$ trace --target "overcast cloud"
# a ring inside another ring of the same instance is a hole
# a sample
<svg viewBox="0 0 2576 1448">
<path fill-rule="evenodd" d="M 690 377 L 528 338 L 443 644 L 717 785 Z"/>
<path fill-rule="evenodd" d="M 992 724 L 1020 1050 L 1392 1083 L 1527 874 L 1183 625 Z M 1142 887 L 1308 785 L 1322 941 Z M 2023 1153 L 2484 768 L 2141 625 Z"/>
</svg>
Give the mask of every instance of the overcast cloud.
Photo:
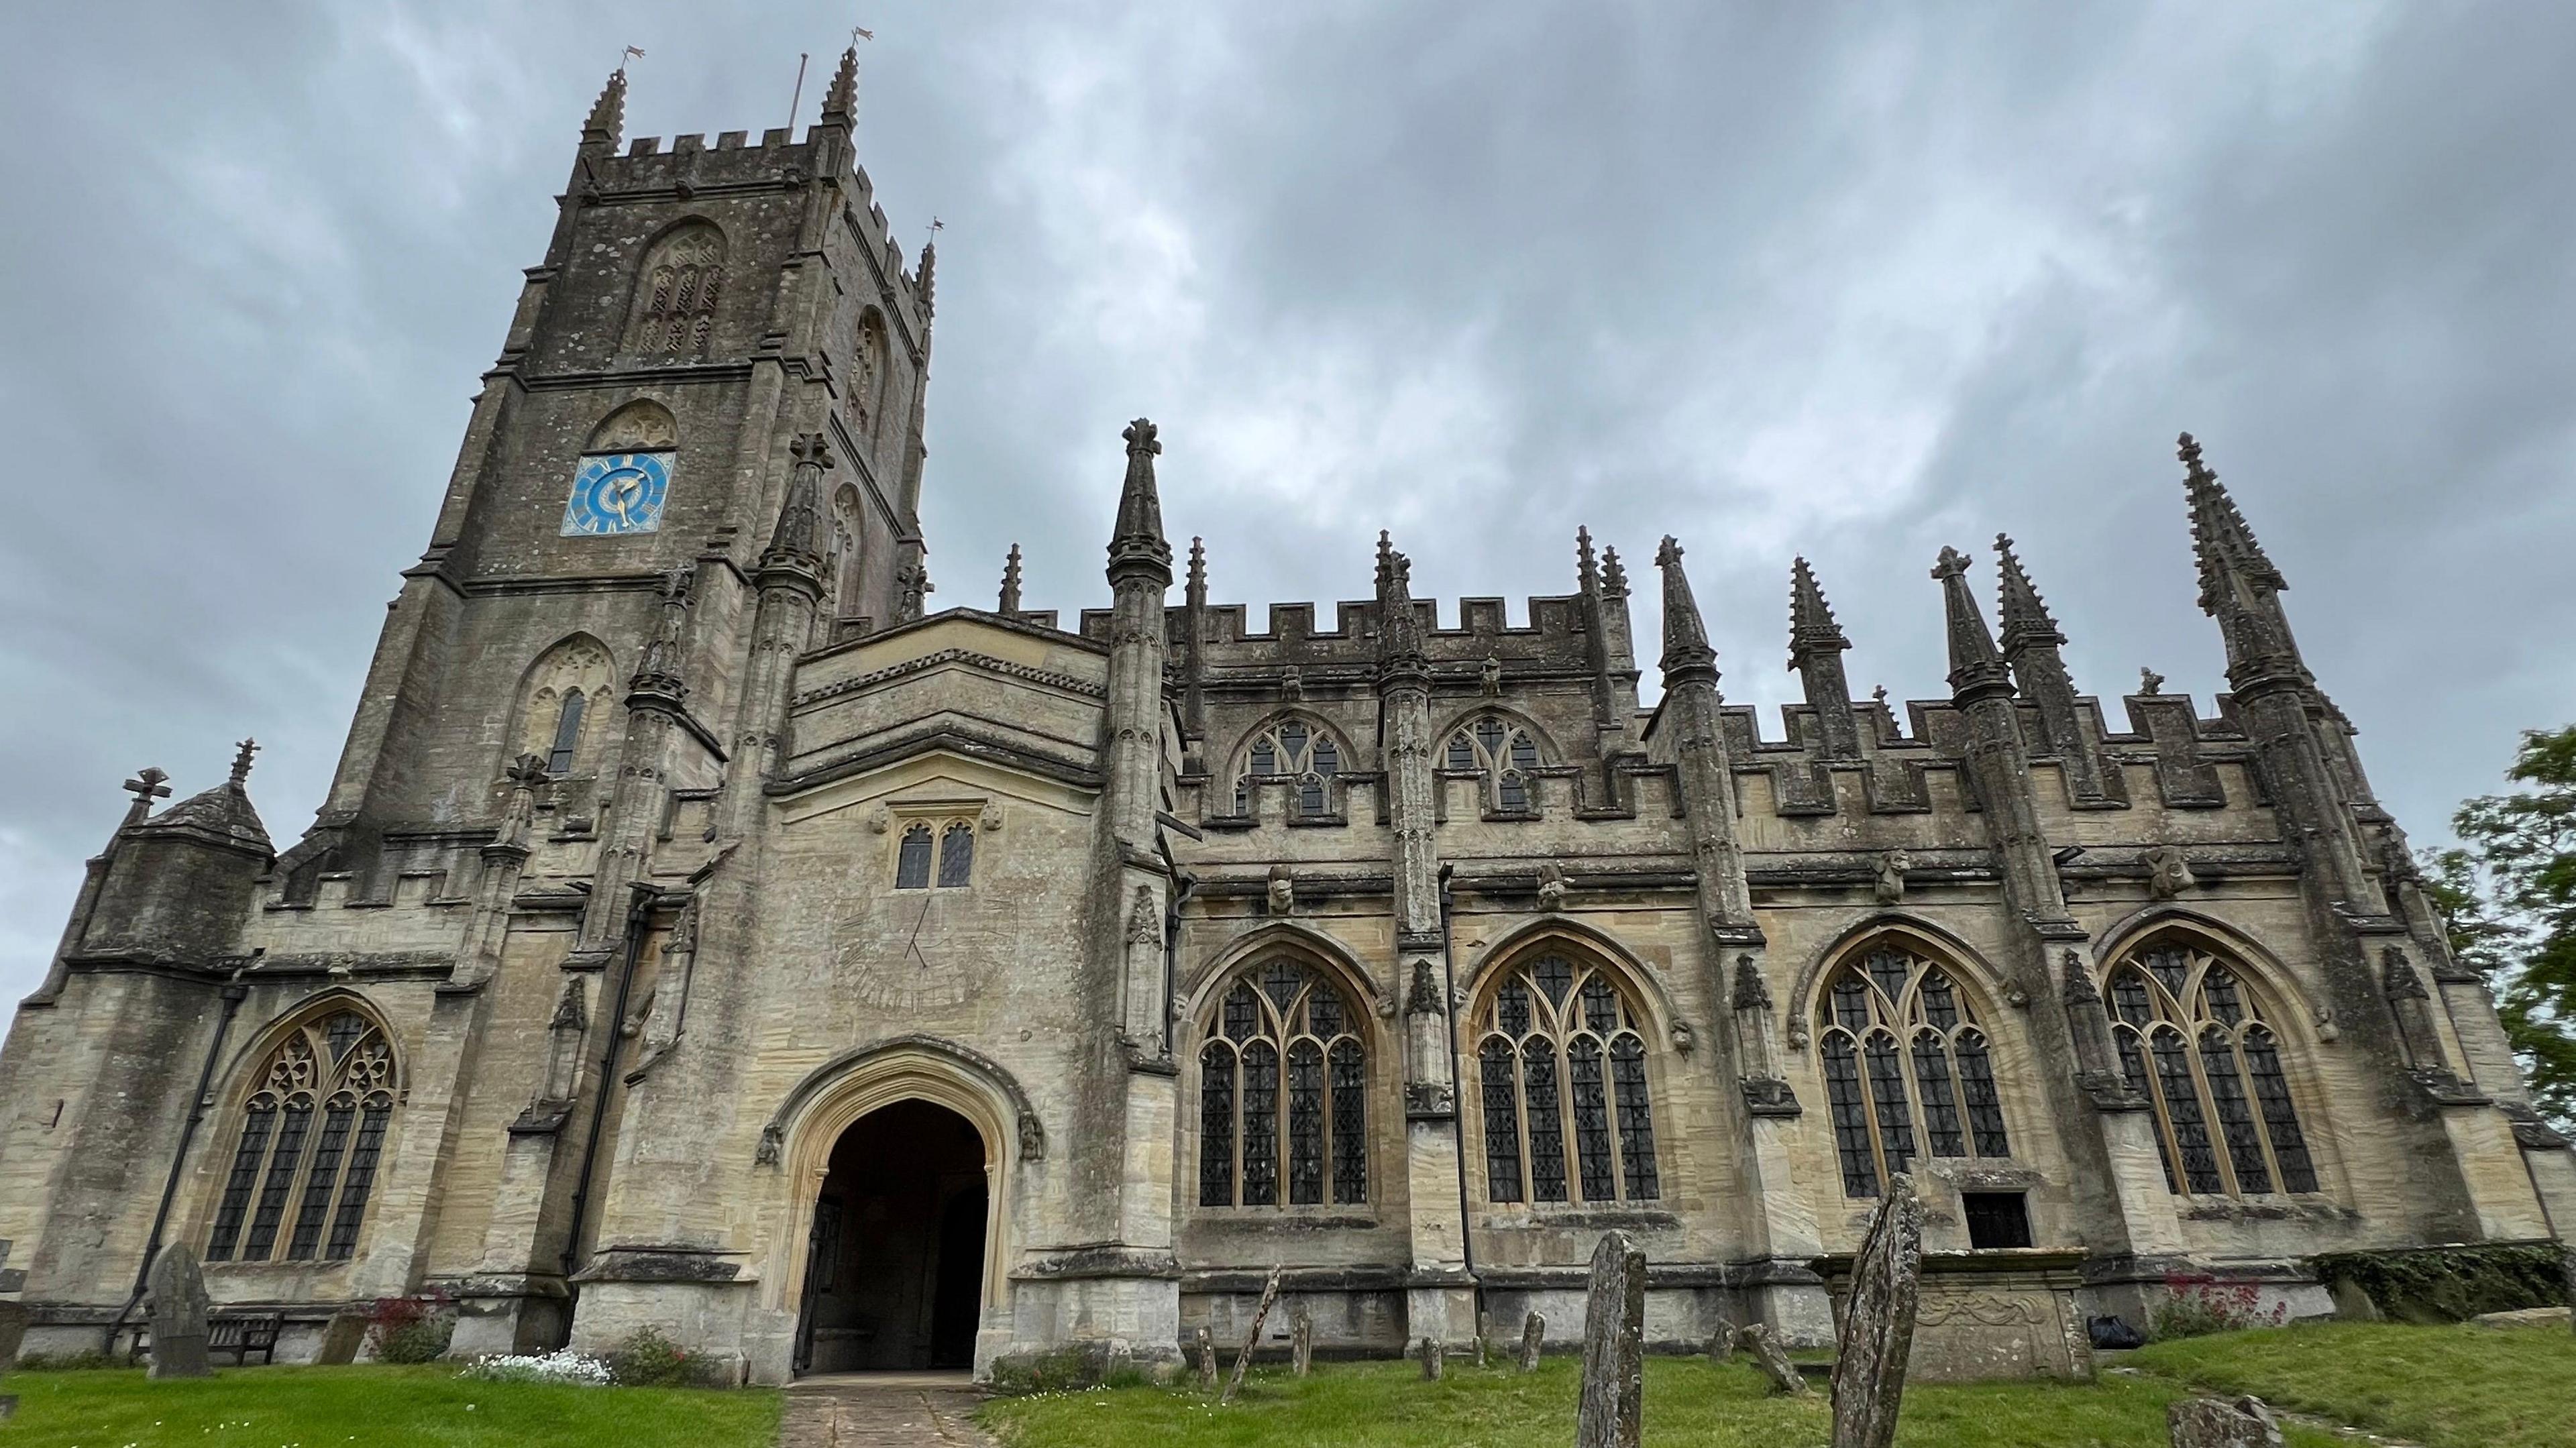
<svg viewBox="0 0 2576 1448">
<path fill-rule="evenodd" d="M 1451 622 L 1461 595 L 1568 592 L 1578 522 L 1630 558 L 1651 657 L 1654 540 L 1680 534 L 1734 700 L 1781 703 L 1789 556 L 1811 557 L 1851 636 L 1854 686 L 1944 695 L 1934 552 L 2010 531 L 2065 628 L 2079 687 L 2115 696 L 2149 663 L 2206 701 L 2221 682 L 2217 635 L 2197 611 L 2172 436 L 2195 430 L 2283 570 L 2310 664 L 2357 723 L 2375 782 L 2420 840 L 2499 776 L 2519 729 L 2576 720 L 2570 398 L 2576 398 L 2576 7 L 2557 5 L 1810 6 L 1700 3 L 1218 4 L 438 4 L 51 6 L 21 16 L 0 59 L 0 503 L 0 727 L 13 777 L 0 796 L 0 997 L 31 989 L 135 767 L 166 767 L 183 795 L 218 781 L 235 738 L 263 741 L 253 794 L 282 849 L 320 803 L 396 575 L 422 548 L 475 390 L 548 233 L 583 113 L 622 44 L 637 44 L 628 136 L 761 128 L 785 121 L 799 50 L 815 53 L 801 124 L 853 19 L 867 24 L 859 151 L 909 251 L 944 218 L 925 508 L 937 605 L 989 603 L 1006 544 L 1026 544 L 1031 607 L 1097 606 L 1126 418 L 1162 424 L 1167 523 L 1207 538 L 1215 596 L 1255 603 L 1365 596 L 1376 530 L 1390 527 Z"/>
</svg>

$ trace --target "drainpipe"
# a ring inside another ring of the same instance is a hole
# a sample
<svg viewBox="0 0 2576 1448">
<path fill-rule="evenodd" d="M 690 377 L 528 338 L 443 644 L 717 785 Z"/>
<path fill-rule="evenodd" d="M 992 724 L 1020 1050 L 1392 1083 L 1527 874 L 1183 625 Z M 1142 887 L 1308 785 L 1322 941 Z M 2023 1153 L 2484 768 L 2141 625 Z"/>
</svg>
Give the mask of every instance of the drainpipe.
<svg viewBox="0 0 2576 1448">
<path fill-rule="evenodd" d="M 615 1064 L 623 1041 L 623 1028 L 633 980 L 644 945 L 650 912 L 661 892 L 646 882 L 632 882 L 630 905 L 625 925 L 625 949 L 613 1008 L 604 1019 L 606 1044 L 601 1056 L 597 1091 L 571 1205 L 569 1228 L 560 1264 L 568 1293 L 566 1323 L 578 1293 L 571 1280 L 581 1253 L 581 1240 L 589 1194 L 606 1118 L 609 1095 L 616 1081 Z"/>
<path fill-rule="evenodd" d="M 162 1246 L 165 1230 L 192 1141 L 205 1115 L 205 1101 L 228 1033 L 247 991 L 240 977 L 265 952 L 263 947 L 242 958 L 218 993 L 224 1007 L 202 1066 L 182 1134 L 173 1157 L 131 1294 L 107 1328 L 101 1351 L 112 1356 L 117 1336 L 148 1288 L 148 1274 Z"/>
<path fill-rule="evenodd" d="M 1461 1230 L 1462 1264 L 1471 1281 L 1476 1326 L 1480 1338 L 1485 1330 L 1486 1306 L 1482 1283 L 1474 1262 L 1466 1164 L 1467 1144 L 1464 1134 L 1463 1094 L 1466 1088 L 1458 1045 L 1452 921 L 1454 898 L 1452 883 L 1454 865 L 1444 862 L 1438 870 L 1438 897 L 1443 948 L 1443 1010 L 1452 1075 L 1456 1178 Z"/>
<path fill-rule="evenodd" d="M 1164 962 L 1163 999 L 1159 1012 L 1162 1019 L 1162 1054 L 1168 1061 L 1174 1054 L 1176 1025 L 1171 1003 L 1177 989 L 1177 960 L 1181 905 L 1194 888 L 1195 879 L 1179 870 L 1168 844 L 1157 831 L 1157 843 L 1173 884 L 1168 894 L 1164 922 Z"/>
</svg>

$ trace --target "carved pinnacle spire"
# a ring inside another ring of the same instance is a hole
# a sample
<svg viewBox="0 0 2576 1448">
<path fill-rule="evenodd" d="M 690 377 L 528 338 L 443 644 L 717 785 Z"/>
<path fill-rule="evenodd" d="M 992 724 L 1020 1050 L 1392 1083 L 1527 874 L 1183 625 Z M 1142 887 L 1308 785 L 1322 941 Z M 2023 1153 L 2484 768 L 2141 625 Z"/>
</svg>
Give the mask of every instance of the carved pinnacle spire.
<svg viewBox="0 0 2576 1448">
<path fill-rule="evenodd" d="M 1947 627 L 1951 683 L 1955 699 L 1966 702 L 1969 695 L 1996 692 L 2009 696 L 2011 689 L 2007 667 L 1964 578 L 1971 560 L 1958 550 L 1945 546 L 1930 576 L 1942 583 Z"/>
<path fill-rule="evenodd" d="M 2062 645 L 2066 640 L 2022 566 L 2007 534 L 1996 534 L 1999 578 L 1999 613 L 2002 647 L 2008 657 L 2018 656 L 2028 647 Z"/>
<path fill-rule="evenodd" d="M 1387 663 L 1419 670 L 1424 664 L 1419 628 L 1410 592 L 1410 558 L 1392 547 L 1390 533 L 1381 529 L 1377 562 L 1377 589 L 1381 623 L 1381 658 Z"/>
<path fill-rule="evenodd" d="M 1656 560 L 1663 577 L 1663 651 L 1660 664 L 1668 685 L 1689 678 L 1704 677 L 1712 683 L 1718 678 L 1713 651 L 1682 564 L 1683 548 L 1669 534 L 1662 539 Z"/>
<path fill-rule="evenodd" d="M 1605 599 L 1625 599 L 1629 594 L 1628 581 L 1616 547 L 1605 547 L 1602 556 L 1602 592 Z"/>
<path fill-rule="evenodd" d="M 935 310 L 936 235 L 943 224 L 935 217 L 931 221 L 932 235 L 925 241 L 915 271 L 915 285 L 927 331 Z"/>
<path fill-rule="evenodd" d="M 1577 535 L 1578 577 L 1580 591 L 1587 595 L 1597 595 L 1600 591 L 1600 574 L 1596 563 L 1592 540 L 1587 526 L 1579 526 Z"/>
<path fill-rule="evenodd" d="M 622 64 L 608 79 L 587 117 L 582 132 L 581 141 L 584 146 L 600 146 L 614 148 L 620 140 L 627 87 L 626 75 Z"/>
<path fill-rule="evenodd" d="M 1193 606 L 1203 606 L 1206 598 L 1207 580 L 1204 543 L 1201 537 L 1193 536 L 1188 557 L 1187 582 L 1187 597 Z"/>
<path fill-rule="evenodd" d="M 660 694 L 676 701 L 689 691 L 680 676 L 681 641 L 695 581 L 696 565 L 692 563 L 673 568 L 665 577 L 660 615 L 654 634 L 644 647 L 629 688 L 636 694 Z"/>
<path fill-rule="evenodd" d="M 260 747 L 254 739 L 247 738 L 238 744 L 236 756 L 232 763 L 229 782 L 232 788 L 238 791 L 244 787 L 253 766 L 253 757 Z"/>
<path fill-rule="evenodd" d="M 764 561 L 777 563 L 800 562 L 811 568 L 820 558 L 821 477 L 836 464 L 823 434 L 811 433 L 798 436 L 789 449 L 794 460 L 790 480 Z"/>
<path fill-rule="evenodd" d="M 855 118 L 857 75 L 857 57 L 854 45 L 844 50 L 835 74 L 824 96 L 821 115 L 822 122 L 827 125 L 853 126 Z"/>
<path fill-rule="evenodd" d="M 1127 465 L 1116 524 L 1109 547 L 1109 577 L 1113 585 L 1132 572 L 1168 588 L 1172 553 L 1163 531 L 1153 458 L 1162 451 L 1155 423 L 1139 417 L 1121 433 L 1126 442 Z"/>
<path fill-rule="evenodd" d="M 2186 467 L 2186 490 L 2191 519 L 2191 530 L 2201 584 L 2200 604 L 2206 612 L 2214 612 L 2221 589 L 2221 574 L 2231 571 L 2278 592 L 2288 586 L 2261 548 L 2244 518 L 2216 474 L 2203 464 L 2201 447 L 2187 431 L 2178 437 L 2178 455 Z"/>
<path fill-rule="evenodd" d="M 1845 651 L 1851 647 L 1815 577 L 1809 563 L 1802 556 L 1793 559 L 1789 655 L 1787 667 L 1794 672 L 1803 660 L 1822 651 Z"/>
<path fill-rule="evenodd" d="M 999 611 L 1007 616 L 1021 611 L 1021 548 L 1015 541 L 1010 545 L 1002 578 L 999 597 Z"/>
</svg>

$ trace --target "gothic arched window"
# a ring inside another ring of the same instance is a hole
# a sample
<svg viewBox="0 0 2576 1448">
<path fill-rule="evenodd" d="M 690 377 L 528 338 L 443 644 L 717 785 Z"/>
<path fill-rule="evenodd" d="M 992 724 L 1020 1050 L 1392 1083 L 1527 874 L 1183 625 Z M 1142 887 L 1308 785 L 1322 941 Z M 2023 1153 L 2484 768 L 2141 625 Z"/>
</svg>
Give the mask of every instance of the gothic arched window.
<svg viewBox="0 0 2576 1448">
<path fill-rule="evenodd" d="M 504 759 L 532 753 L 545 762 L 546 773 L 560 778 L 597 762 L 586 758 L 586 747 L 597 734 L 598 702 L 609 697 L 613 666 L 606 648 L 588 635 L 576 635 L 556 643 L 532 665 L 522 685 L 520 717 Z"/>
<path fill-rule="evenodd" d="M 652 354 L 704 356 L 708 348 L 724 278 L 725 238 L 715 224 L 694 218 L 675 227 L 654 244 L 639 274 L 629 341 L 630 351 Z"/>
<path fill-rule="evenodd" d="M 1543 758 L 1535 733 L 1529 726 L 1499 715 L 1487 715 L 1461 726 L 1448 739 L 1442 767 L 1454 773 L 1478 772 L 1483 776 L 1484 807 L 1489 813 L 1519 815 L 1535 813 L 1536 789 L 1534 774 Z"/>
<path fill-rule="evenodd" d="M 855 330 L 852 367 L 845 403 L 848 425 L 854 438 L 872 441 L 882 416 L 889 353 L 884 318 L 873 307 L 862 312 Z"/>
<path fill-rule="evenodd" d="M 1274 960 L 1249 968 L 1220 996 L 1199 1054 L 1200 1114 L 1199 1205 L 1205 1207 L 1358 1204 L 1368 1201 L 1365 1052 L 1358 1033 L 1362 1018 L 1323 973 L 1289 960 Z"/>
<path fill-rule="evenodd" d="M 1475 1017 L 1478 1088 L 1489 1197 L 1495 1203 L 1653 1201 L 1660 1193 L 1641 1013 L 1605 970 L 1550 952 L 1510 967 Z"/>
<path fill-rule="evenodd" d="M 897 846 L 895 887 L 900 890 L 930 889 L 955 889 L 972 885 L 977 821 L 971 818 L 951 817 L 943 819 L 914 819 L 903 823 Z"/>
<path fill-rule="evenodd" d="M 2122 1069 L 2130 1088 L 2153 1101 L 2169 1190 L 2197 1195 L 2254 1195 L 2318 1191 L 2318 1179 L 2288 1084 L 2278 1032 L 2264 1020 L 2241 966 L 2197 945 L 2166 939 L 2130 953 L 2110 971 L 2108 997 Z"/>
<path fill-rule="evenodd" d="M 380 1022 L 344 1005 L 307 1019 L 288 1032 L 260 1066 L 244 1104 L 240 1131 L 205 1250 L 208 1261 L 341 1261 L 353 1257 L 396 1098 L 395 1066 L 389 1040 Z"/>
<path fill-rule="evenodd" d="M 1291 814 L 1300 817 L 1319 817 L 1331 814 L 1336 803 L 1333 790 L 1344 765 L 1344 748 L 1332 733 L 1306 718 L 1290 717 L 1265 728 L 1250 738 L 1243 751 L 1235 787 L 1235 811 L 1239 816 L 1252 814 L 1254 781 L 1281 778 L 1291 780 Z"/>
<path fill-rule="evenodd" d="M 1829 978 L 1819 1007 L 1818 1038 L 1837 1153 L 1846 1196 L 1875 1197 L 1890 1176 L 1910 1170 L 1918 1156 L 2009 1158 L 2010 1147 L 1999 1101 L 1988 1039 L 1967 999 L 1943 965 L 1889 943 L 1841 965 Z"/>
</svg>

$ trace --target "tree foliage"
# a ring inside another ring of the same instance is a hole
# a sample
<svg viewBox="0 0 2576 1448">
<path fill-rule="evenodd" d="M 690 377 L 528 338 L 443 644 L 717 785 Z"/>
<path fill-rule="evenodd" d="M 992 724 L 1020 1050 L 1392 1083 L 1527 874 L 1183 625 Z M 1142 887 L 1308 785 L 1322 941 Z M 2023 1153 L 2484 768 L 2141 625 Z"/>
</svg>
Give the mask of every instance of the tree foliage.
<svg viewBox="0 0 2576 1448">
<path fill-rule="evenodd" d="M 2553 732 L 2527 731 L 2506 778 L 2522 788 L 2466 800 L 2452 820 L 2461 847 L 2428 853 L 2427 887 L 2446 919 L 2450 945 L 2459 961 L 2486 974 L 2495 989 L 2500 1017 L 2528 1078 L 2536 1107 L 2563 1127 L 2576 1121 L 2576 724 Z"/>
</svg>

